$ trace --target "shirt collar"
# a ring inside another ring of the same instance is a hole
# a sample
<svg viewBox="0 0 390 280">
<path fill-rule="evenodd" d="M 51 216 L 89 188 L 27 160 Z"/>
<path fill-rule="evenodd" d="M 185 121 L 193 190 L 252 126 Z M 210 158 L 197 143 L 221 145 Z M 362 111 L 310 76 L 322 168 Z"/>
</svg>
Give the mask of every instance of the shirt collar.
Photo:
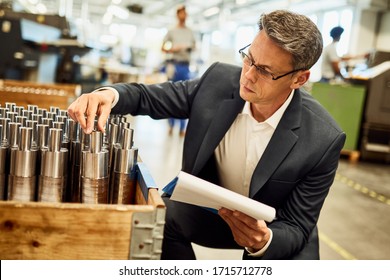
<svg viewBox="0 0 390 280">
<path fill-rule="evenodd" d="M 263 122 L 269 124 L 275 130 L 282 117 L 284 113 L 291 101 L 294 93 L 294 90 L 292 90 L 289 96 L 279 109 L 270 117 Z M 246 101 L 243 109 L 242 114 L 246 114 L 250 116 L 250 117 L 254 119 L 254 118 L 250 109 L 250 102 Z"/>
</svg>

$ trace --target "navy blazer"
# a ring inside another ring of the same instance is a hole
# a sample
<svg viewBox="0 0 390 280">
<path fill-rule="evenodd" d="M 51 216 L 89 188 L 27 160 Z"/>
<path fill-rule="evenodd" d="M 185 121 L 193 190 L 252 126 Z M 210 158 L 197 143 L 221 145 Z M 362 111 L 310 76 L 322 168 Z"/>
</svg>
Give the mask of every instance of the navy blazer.
<svg viewBox="0 0 390 280">
<path fill-rule="evenodd" d="M 322 206 L 333 182 L 338 164 L 340 153 L 346 138 L 345 134 L 329 114 L 312 96 L 301 89 L 297 89 L 254 172 L 251 180 L 249 197 L 272 206 L 277 210 L 276 219 L 267 225 L 273 232 L 273 239 L 262 259 L 319 259 L 318 235 L 316 226 Z M 214 63 L 200 78 L 192 80 L 173 83 L 169 82 L 155 85 L 129 84 L 117 84 L 113 86 L 120 94 L 119 102 L 111 111 L 115 114 L 148 115 L 156 119 L 170 118 L 189 118 L 184 144 L 182 170 L 211 182 L 219 184 L 214 151 L 237 116 L 242 110 L 245 102 L 239 94 L 240 67 L 221 63 Z M 250 258 L 245 252 L 243 258 Z M 238 150 L 242 143 L 237 143 Z"/>
</svg>

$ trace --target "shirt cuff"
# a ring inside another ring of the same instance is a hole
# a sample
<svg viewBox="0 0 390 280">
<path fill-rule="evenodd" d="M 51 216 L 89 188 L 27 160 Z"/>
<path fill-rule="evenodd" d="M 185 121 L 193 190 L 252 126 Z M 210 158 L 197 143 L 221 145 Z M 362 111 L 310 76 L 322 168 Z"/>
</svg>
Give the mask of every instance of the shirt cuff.
<svg viewBox="0 0 390 280">
<path fill-rule="evenodd" d="M 251 250 L 249 248 L 245 247 L 245 250 L 249 253 L 248 256 L 255 257 L 260 257 L 264 255 L 269 246 L 271 242 L 273 237 L 273 233 L 271 229 L 269 229 L 270 233 L 270 237 L 268 241 L 264 247 L 258 251 L 256 252 L 251 252 Z"/>
<path fill-rule="evenodd" d="M 115 89 L 111 87 L 102 87 L 98 89 L 97 89 L 92 92 L 93 93 L 103 90 L 111 90 L 114 94 L 115 95 L 114 100 L 111 105 L 111 108 L 116 107 L 114 106 L 118 103 L 119 99 L 119 92 Z"/>
</svg>

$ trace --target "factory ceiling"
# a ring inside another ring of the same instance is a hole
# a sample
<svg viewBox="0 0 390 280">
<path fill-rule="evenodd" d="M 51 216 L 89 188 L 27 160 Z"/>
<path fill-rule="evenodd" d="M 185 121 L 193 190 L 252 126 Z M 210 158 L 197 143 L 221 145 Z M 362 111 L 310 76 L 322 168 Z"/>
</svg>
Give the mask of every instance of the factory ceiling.
<svg viewBox="0 0 390 280">
<path fill-rule="evenodd" d="M 103 23 L 107 24 L 114 23 L 124 23 L 142 25 L 153 27 L 169 26 L 175 23 L 175 10 L 177 6 L 183 4 L 187 6 L 188 20 L 188 24 L 200 31 L 204 31 L 215 28 L 228 21 L 234 22 L 237 24 L 255 24 L 260 14 L 275 9 L 288 9 L 307 14 L 348 6 L 363 5 L 380 9 L 388 9 L 390 1 L 386 0 L 367 1 L 351 0 L 329 0 L 325 1 L 321 0 L 209 0 L 205 1 L 195 0 L 166 0 L 162 1 L 150 0 L 15 0 L 20 7 L 30 12 L 39 13 L 59 14 L 66 17 L 71 20 L 81 19 L 86 20 L 95 24 Z"/>
</svg>

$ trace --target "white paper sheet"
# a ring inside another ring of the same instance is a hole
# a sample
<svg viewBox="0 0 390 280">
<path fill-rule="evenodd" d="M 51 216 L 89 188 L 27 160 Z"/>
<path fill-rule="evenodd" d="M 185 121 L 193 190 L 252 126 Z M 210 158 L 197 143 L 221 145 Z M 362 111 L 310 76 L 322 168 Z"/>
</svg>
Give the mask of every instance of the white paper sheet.
<svg viewBox="0 0 390 280">
<path fill-rule="evenodd" d="M 224 188 L 189 174 L 181 171 L 178 176 L 178 181 L 171 197 L 172 200 L 178 201 L 200 206 L 212 208 L 217 210 L 223 207 L 232 210 L 236 210 L 244 213 L 254 218 L 271 222 L 275 217 L 276 212 L 274 208 Z"/>
</svg>

